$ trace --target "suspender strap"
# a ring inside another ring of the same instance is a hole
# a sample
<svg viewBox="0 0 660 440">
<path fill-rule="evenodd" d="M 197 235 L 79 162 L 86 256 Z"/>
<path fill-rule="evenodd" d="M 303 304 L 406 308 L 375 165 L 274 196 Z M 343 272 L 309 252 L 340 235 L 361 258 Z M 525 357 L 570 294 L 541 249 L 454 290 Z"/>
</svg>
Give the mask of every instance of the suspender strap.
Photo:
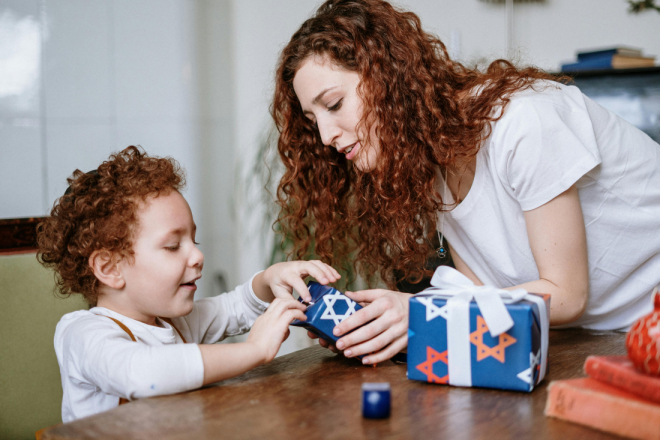
<svg viewBox="0 0 660 440">
<path fill-rule="evenodd" d="M 129 335 L 132 341 L 137 342 L 137 341 L 131 330 L 120 321 L 116 319 L 109 316 L 101 315 L 97 316 L 104 316 L 110 319 L 116 323 L 119 327 Z M 159 318 L 171 325 L 180 337 L 184 343 L 187 343 L 185 339 L 169 318 Z M 119 405 L 121 405 L 129 402 L 129 400 L 124 398 L 119 398 Z M 40 438 L 41 430 L 37 434 L 37 438 Z"/>
<path fill-rule="evenodd" d="M 97 315 L 100 316 L 104 316 L 112 320 L 123 330 L 127 333 L 134 342 L 136 342 L 136 339 L 133 334 L 128 327 L 127 327 L 120 321 L 114 318 L 104 315 Z M 184 337 L 178 329 L 174 325 L 170 318 L 159 318 L 172 326 L 184 343 L 188 343 Z"/>
<path fill-rule="evenodd" d="M 171 325 L 182 340 L 185 343 L 187 343 L 186 339 L 183 336 L 179 330 L 174 325 L 171 319 L 169 318 L 165 318 L 162 317 L 158 318 L 166 322 Z"/>
<path fill-rule="evenodd" d="M 98 315 L 100 316 L 104 316 L 110 319 L 116 323 L 123 330 L 129 335 L 132 340 L 132 341 L 137 342 L 136 339 L 130 329 L 127 327 L 120 321 L 114 318 L 108 316 L 102 315 Z"/>
<path fill-rule="evenodd" d="M 132 341 L 137 342 L 135 337 L 129 328 L 124 325 L 123 323 L 116 319 L 108 316 L 102 315 L 97 315 L 100 316 L 104 316 L 110 319 L 115 322 L 118 326 L 128 334 L 132 340 Z M 117 404 L 121 405 L 124 404 L 129 403 L 129 400 L 125 398 L 121 397 L 120 396 L 119 403 Z"/>
</svg>

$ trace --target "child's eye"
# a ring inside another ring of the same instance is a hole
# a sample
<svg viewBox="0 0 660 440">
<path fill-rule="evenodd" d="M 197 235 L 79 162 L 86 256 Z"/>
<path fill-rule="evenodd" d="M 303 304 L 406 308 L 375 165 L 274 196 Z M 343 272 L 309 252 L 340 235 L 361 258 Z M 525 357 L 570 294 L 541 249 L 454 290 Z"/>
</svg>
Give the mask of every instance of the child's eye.
<svg viewBox="0 0 660 440">
<path fill-rule="evenodd" d="M 179 244 L 177 243 L 176 245 L 170 246 L 165 247 L 166 250 L 171 251 L 175 251 L 179 249 Z"/>
<path fill-rule="evenodd" d="M 331 107 L 328 108 L 329 111 L 336 111 L 340 109 L 342 105 L 343 99 L 342 97 L 336 104 Z"/>
</svg>

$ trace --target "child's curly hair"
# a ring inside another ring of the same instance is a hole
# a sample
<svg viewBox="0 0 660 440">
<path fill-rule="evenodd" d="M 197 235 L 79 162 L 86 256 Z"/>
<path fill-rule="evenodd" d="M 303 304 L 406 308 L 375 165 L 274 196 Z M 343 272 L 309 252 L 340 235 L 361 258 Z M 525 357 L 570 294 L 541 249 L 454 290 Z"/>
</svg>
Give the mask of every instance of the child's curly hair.
<svg viewBox="0 0 660 440">
<path fill-rule="evenodd" d="M 91 306 L 97 305 L 99 283 L 89 264 L 89 258 L 94 251 L 104 249 L 120 258 L 132 257 L 132 237 L 138 226 L 137 213 L 140 204 L 148 197 L 168 193 L 173 190 L 180 191 L 185 185 L 185 175 L 178 162 L 171 158 L 150 157 L 140 147 L 130 146 L 120 152 L 113 154 L 94 171 L 85 173 L 77 169 L 68 180 L 69 187 L 64 195 L 55 201 L 50 217 L 45 218 L 37 227 L 39 250 L 37 256 L 40 263 L 46 267 L 54 269 L 59 292 L 65 296 L 80 292 Z"/>
</svg>

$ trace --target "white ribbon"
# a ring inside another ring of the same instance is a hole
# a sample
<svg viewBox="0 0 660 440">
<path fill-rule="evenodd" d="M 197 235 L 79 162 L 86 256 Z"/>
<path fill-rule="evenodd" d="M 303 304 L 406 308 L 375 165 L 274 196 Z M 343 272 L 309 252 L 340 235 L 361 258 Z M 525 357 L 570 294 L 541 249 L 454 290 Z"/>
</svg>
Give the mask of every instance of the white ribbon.
<svg viewBox="0 0 660 440">
<path fill-rule="evenodd" d="M 441 313 L 447 320 L 448 362 L 449 384 L 456 386 L 472 387 L 471 362 L 469 304 L 474 298 L 492 337 L 496 337 L 513 327 L 514 323 L 505 305 L 515 303 L 524 299 L 534 303 L 538 306 L 540 314 L 541 352 L 541 364 L 539 381 L 545 377 L 548 345 L 549 312 L 546 308 L 545 301 L 541 297 L 529 294 L 525 289 L 518 289 L 509 291 L 490 286 L 477 286 L 468 278 L 453 268 L 446 266 L 441 266 L 436 269 L 431 281 L 433 286 L 414 296 L 446 299 L 446 313 Z"/>
</svg>

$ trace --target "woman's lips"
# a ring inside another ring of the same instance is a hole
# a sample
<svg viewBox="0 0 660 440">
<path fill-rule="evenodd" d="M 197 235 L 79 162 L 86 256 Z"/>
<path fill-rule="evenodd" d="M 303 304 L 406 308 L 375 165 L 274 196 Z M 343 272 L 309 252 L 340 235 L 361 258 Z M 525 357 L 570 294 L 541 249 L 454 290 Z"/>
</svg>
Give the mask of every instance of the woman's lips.
<svg viewBox="0 0 660 440">
<path fill-rule="evenodd" d="M 360 146 L 360 142 L 356 142 L 352 147 L 351 151 L 346 153 L 346 159 L 351 160 L 353 160 L 355 157 L 361 145 Z"/>
</svg>

